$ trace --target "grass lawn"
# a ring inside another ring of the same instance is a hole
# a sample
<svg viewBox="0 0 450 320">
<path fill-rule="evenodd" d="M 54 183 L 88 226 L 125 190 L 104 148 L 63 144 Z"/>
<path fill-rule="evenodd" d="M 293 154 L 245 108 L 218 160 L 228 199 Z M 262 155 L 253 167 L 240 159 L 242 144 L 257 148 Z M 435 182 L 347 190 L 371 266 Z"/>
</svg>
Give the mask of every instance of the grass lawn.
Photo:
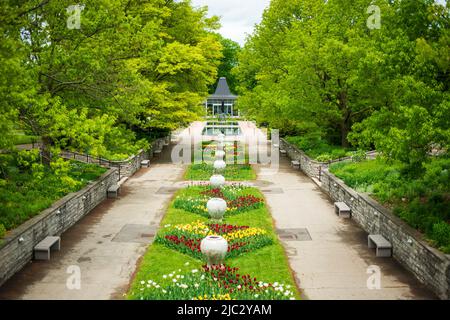
<svg viewBox="0 0 450 320">
<path fill-rule="evenodd" d="M 256 179 L 256 174 L 250 165 L 242 165 L 232 164 L 228 165 L 222 174 L 227 181 L 248 181 Z M 199 181 L 208 181 L 214 173 L 213 165 L 204 163 L 202 164 L 196 164 L 190 165 L 186 172 L 185 177 L 186 180 Z"/>
<path fill-rule="evenodd" d="M 272 238 L 272 244 L 241 255 L 225 261 L 226 265 L 232 267 L 238 267 L 241 275 L 248 274 L 262 281 L 269 283 L 277 282 L 289 286 L 296 299 L 300 298 L 299 293 L 285 255 L 284 250 L 275 233 L 271 216 L 266 206 L 262 204 L 259 208 L 233 215 L 225 216 L 223 223 L 229 225 L 248 226 L 265 230 L 268 237 Z M 162 295 L 157 297 L 145 288 L 141 291 L 144 284 L 154 281 L 163 288 L 170 285 L 173 280 L 168 276 L 165 280 L 163 275 L 177 275 L 190 274 L 193 269 L 201 270 L 205 262 L 169 248 L 162 244 L 154 242 L 149 248 L 142 260 L 128 294 L 128 299 L 169 299 L 177 297 Z M 201 215 L 184 210 L 174 208 L 175 199 L 168 208 L 166 215 L 161 224 L 161 233 L 168 225 L 173 226 L 183 224 L 190 224 L 197 221 L 208 223 L 208 219 Z M 208 187 L 193 187 L 179 191 L 174 197 L 201 197 L 201 191 Z M 243 188 L 235 196 L 251 194 L 263 199 L 261 192 L 254 188 Z M 210 293 L 201 287 L 193 291 L 191 299 L 197 296 Z"/>
</svg>

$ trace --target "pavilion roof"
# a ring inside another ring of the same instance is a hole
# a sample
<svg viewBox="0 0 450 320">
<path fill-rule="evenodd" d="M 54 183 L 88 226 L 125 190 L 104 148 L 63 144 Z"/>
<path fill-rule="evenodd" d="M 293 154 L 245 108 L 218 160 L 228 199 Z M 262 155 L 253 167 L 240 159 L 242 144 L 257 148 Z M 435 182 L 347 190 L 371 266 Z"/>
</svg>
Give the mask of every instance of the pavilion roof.
<svg viewBox="0 0 450 320">
<path fill-rule="evenodd" d="M 237 96 L 232 94 L 228 85 L 227 81 L 225 77 L 221 77 L 219 80 L 216 90 L 214 94 L 210 95 L 208 99 L 227 99 L 234 100 L 238 98 Z"/>
</svg>

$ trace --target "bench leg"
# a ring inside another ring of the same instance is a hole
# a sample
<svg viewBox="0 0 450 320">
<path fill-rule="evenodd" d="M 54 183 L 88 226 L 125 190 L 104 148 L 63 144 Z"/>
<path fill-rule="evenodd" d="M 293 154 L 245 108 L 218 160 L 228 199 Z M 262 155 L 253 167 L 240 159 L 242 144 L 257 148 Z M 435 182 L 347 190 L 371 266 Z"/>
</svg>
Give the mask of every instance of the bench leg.
<svg viewBox="0 0 450 320">
<path fill-rule="evenodd" d="M 376 252 L 376 256 L 379 257 L 391 257 L 392 255 L 392 249 L 386 248 L 377 248 Z"/>
<path fill-rule="evenodd" d="M 34 256 L 35 260 L 50 260 L 50 249 L 46 251 L 36 251 L 35 249 Z"/>
<path fill-rule="evenodd" d="M 368 238 L 368 248 L 371 249 L 375 248 L 376 247 L 374 243 L 372 242 L 370 238 Z"/>
<path fill-rule="evenodd" d="M 347 211 L 339 211 L 339 216 L 343 218 L 351 218 L 351 212 Z"/>
</svg>

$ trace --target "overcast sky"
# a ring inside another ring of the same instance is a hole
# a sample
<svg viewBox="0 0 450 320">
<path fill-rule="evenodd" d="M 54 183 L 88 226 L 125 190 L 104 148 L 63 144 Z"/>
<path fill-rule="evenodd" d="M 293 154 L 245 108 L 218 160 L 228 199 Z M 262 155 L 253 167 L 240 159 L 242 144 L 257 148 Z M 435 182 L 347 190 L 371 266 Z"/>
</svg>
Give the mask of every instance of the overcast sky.
<svg viewBox="0 0 450 320">
<path fill-rule="evenodd" d="M 255 25 L 261 21 L 263 11 L 269 4 L 271 0 L 192 0 L 193 6 L 208 6 L 210 15 L 216 15 L 221 17 L 222 28 L 220 32 L 224 37 L 229 38 L 243 45 L 245 41 L 246 34 L 252 34 Z"/>
<path fill-rule="evenodd" d="M 243 45 L 245 42 L 246 34 L 251 34 L 253 31 L 254 25 L 261 21 L 263 11 L 269 4 L 271 0 L 192 0 L 193 6 L 209 6 L 209 15 L 216 15 L 221 17 L 221 21 L 222 27 L 220 32 L 224 37 L 229 38 Z M 436 0 L 440 3 L 445 4 L 446 0 Z"/>
</svg>

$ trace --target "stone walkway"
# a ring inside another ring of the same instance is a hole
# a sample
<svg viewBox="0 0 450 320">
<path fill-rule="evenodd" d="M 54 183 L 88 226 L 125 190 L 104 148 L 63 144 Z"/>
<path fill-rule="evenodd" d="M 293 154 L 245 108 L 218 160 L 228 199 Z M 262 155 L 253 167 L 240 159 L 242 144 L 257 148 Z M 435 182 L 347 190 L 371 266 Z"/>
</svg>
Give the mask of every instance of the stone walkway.
<svg viewBox="0 0 450 320">
<path fill-rule="evenodd" d="M 34 261 L 19 272 L 0 288 L 0 299 L 90 299 L 94 300 L 115 299 L 121 299 L 126 291 L 139 258 L 144 254 L 165 212 L 169 201 L 173 195 L 173 186 L 178 184 L 184 170 L 183 166 L 172 164 L 170 160 L 170 150 L 165 149 L 160 159 L 153 161 L 150 169 L 142 169 L 124 184 L 119 200 L 106 200 L 69 230 L 62 235 L 61 246 L 61 251 L 53 253 L 51 261 Z M 80 268 L 81 276 L 81 290 L 69 290 L 65 284 L 71 275 L 67 271 L 70 266 L 76 266 Z"/>
<path fill-rule="evenodd" d="M 62 250 L 53 254 L 50 262 L 32 262 L 0 288 L 0 299 L 121 299 L 127 290 L 138 260 L 144 253 L 159 225 L 169 201 L 177 189 L 187 184 L 182 181 L 183 165 L 170 162 L 170 150 L 165 150 L 161 158 L 148 169 L 142 169 L 126 183 L 119 200 L 107 200 L 62 236 Z M 340 219 L 336 216 L 331 202 L 319 189 L 313 181 L 299 171 L 292 169 L 287 158 L 281 158 L 280 168 L 275 173 L 257 165 L 258 179 L 255 183 L 265 194 L 292 268 L 305 298 L 312 299 L 431 299 L 436 298 L 415 280 L 411 275 L 392 259 L 376 258 L 374 252 L 366 247 L 367 236 L 353 221 Z M 368 277 L 367 268 L 374 265 L 381 269 L 381 290 L 369 290 L 366 285 Z M 71 266 L 78 266 L 81 272 L 81 290 L 68 290 L 66 283 L 70 276 L 66 270 Z M 264 141 L 266 135 L 249 123 L 241 123 L 244 135 L 256 136 Z M 182 137 L 201 133 L 202 123 L 196 123 L 181 133 Z M 187 144 L 191 140 L 185 140 L 180 144 Z"/>
</svg>

